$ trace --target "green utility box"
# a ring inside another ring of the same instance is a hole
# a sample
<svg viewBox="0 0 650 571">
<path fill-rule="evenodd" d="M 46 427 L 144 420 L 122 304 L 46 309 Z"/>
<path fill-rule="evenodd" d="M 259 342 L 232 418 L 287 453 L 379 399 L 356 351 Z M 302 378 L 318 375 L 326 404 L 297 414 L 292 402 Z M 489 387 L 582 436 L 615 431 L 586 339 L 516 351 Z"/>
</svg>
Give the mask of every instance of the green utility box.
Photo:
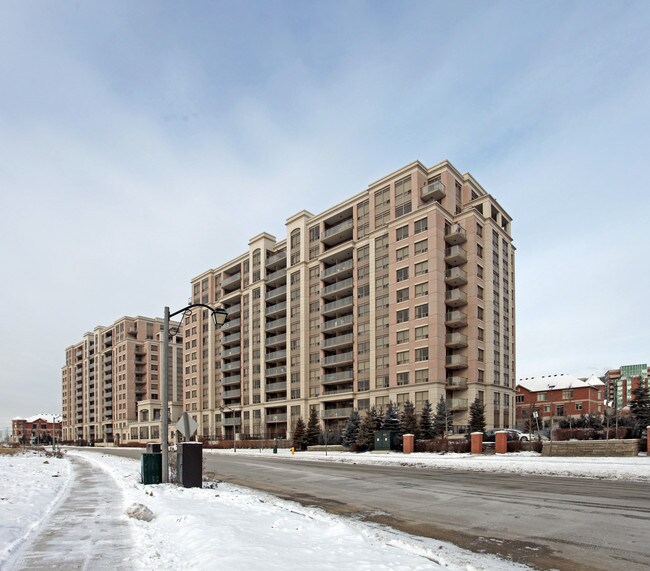
<svg viewBox="0 0 650 571">
<path fill-rule="evenodd" d="M 399 433 L 395 431 L 375 431 L 375 450 L 381 451 L 400 450 Z"/>
<path fill-rule="evenodd" d="M 143 453 L 141 457 L 141 477 L 142 483 L 146 485 L 151 484 L 160 484 L 162 481 L 162 453 Z"/>
</svg>

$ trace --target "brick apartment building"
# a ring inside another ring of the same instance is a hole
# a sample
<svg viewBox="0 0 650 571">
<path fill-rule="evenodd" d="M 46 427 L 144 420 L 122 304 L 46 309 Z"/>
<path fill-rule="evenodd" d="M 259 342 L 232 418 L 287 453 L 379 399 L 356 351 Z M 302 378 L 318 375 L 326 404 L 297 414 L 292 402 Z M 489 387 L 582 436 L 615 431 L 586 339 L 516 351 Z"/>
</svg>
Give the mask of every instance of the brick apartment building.
<svg viewBox="0 0 650 571">
<path fill-rule="evenodd" d="M 159 360 L 163 320 L 144 317 L 122 317 L 110 326 L 99 326 L 83 336 L 83 341 L 66 348 L 66 363 L 62 370 L 63 441 L 91 443 L 113 443 L 155 440 L 159 438 L 161 401 L 160 396 Z M 169 398 L 173 421 L 177 419 L 182 409 L 182 340 L 180 332 L 170 341 L 169 374 L 170 382 Z M 179 324 L 171 323 L 171 332 Z"/>
<path fill-rule="evenodd" d="M 207 438 L 234 437 L 237 433 L 269 436 L 289 436 L 297 417 L 307 418 L 309 408 L 315 406 L 326 429 L 342 428 L 352 410 L 412 401 L 419 410 L 427 399 L 434 404 L 443 396 L 453 414 L 454 431 L 466 431 L 469 404 L 477 397 L 486 404 L 487 427 L 511 427 L 514 421 L 515 371 L 514 249 L 511 236 L 511 218 L 470 174 L 463 174 L 446 160 L 429 168 L 416 161 L 376 181 L 365 190 L 319 214 L 302 211 L 286 220 L 286 236 L 279 240 L 264 232 L 250 239 L 246 252 L 192 279 L 191 302 L 224 305 L 230 318 L 219 330 L 209 328 L 207 311 L 197 311 L 182 327 L 184 345 L 183 406 L 198 421 L 198 435 Z M 74 366 L 78 348 L 72 347 L 68 356 Z M 77 423 L 71 434 L 78 435 L 82 425 Z"/>
<path fill-rule="evenodd" d="M 630 403 L 633 399 L 632 391 L 642 384 L 649 388 L 650 376 L 650 369 L 647 364 L 639 364 L 635 365 L 624 365 L 617 369 L 608 370 L 605 376 L 607 387 L 607 399 L 612 402 L 614 407 L 618 410 L 628 411 Z"/>
<path fill-rule="evenodd" d="M 595 376 L 582 380 L 567 374 L 561 374 L 521 379 L 517 380 L 516 395 L 516 427 L 524 430 L 534 410 L 538 413 L 539 428 L 556 428 L 560 420 L 570 417 L 576 419 L 582 414 L 587 415 L 591 413 L 602 415 L 604 410 L 603 403 L 606 393 L 606 384 Z"/>
<path fill-rule="evenodd" d="M 39 414 L 27 418 L 17 417 L 12 419 L 12 434 L 11 441 L 15 443 L 29 443 L 36 442 L 51 443 L 53 440 L 60 441 L 62 433 L 62 421 L 60 415 L 44 414 Z"/>
</svg>

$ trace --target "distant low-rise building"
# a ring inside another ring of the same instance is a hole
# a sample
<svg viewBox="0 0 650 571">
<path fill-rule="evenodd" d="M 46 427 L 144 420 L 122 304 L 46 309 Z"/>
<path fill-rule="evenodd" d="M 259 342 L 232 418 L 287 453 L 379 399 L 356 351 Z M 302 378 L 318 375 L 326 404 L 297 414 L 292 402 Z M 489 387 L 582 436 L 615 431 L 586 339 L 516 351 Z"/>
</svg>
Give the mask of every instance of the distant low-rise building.
<svg viewBox="0 0 650 571">
<path fill-rule="evenodd" d="M 55 440 L 60 440 L 62 432 L 62 419 L 60 415 L 48 414 L 39 414 L 27 418 L 17 417 L 12 419 L 12 434 L 11 441 L 17 443 L 44 443 L 48 444 Z"/>
<path fill-rule="evenodd" d="M 578 419 L 582 414 L 587 415 L 591 413 L 602 415 L 604 407 L 603 403 L 606 392 L 606 384 L 595 375 L 585 380 L 566 374 L 558 374 L 519 379 L 516 388 L 516 426 L 521 429 L 527 428 L 527 424 L 537 412 L 537 420 L 533 421 L 531 428 L 535 428 L 535 423 L 539 421 L 539 428 L 555 428 L 561 419 L 570 418 Z"/>
</svg>

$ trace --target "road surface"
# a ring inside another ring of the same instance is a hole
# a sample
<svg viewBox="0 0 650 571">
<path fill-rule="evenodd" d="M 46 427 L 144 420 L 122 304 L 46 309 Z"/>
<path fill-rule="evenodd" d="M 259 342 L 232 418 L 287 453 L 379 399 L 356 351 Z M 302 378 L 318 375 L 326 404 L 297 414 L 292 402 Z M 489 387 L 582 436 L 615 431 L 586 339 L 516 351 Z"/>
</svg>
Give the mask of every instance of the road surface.
<svg viewBox="0 0 650 571">
<path fill-rule="evenodd" d="M 221 480 L 269 492 L 284 498 L 321 507 L 330 512 L 384 524 L 408 533 L 448 541 L 476 552 L 496 553 L 541 569 L 594 570 L 648 570 L 650 566 L 650 487 L 645 483 L 458 471 L 432 468 L 354 464 L 301 460 L 299 454 L 291 458 L 225 454 L 204 454 L 204 471 Z M 107 452 L 139 457 L 142 450 L 105 450 Z"/>
</svg>

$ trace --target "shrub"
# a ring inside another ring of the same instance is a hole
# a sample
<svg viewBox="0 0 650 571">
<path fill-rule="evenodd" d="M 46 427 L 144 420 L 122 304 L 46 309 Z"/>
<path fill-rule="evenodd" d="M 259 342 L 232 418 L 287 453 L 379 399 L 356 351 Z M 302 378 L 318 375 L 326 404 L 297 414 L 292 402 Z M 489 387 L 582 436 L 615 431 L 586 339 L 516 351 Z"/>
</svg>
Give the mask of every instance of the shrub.
<svg viewBox="0 0 650 571">
<path fill-rule="evenodd" d="M 450 452 L 461 453 L 466 453 L 470 451 L 470 442 L 466 439 L 453 439 L 435 438 L 437 439 L 422 440 L 416 441 L 415 448 L 415 452 L 442 453 Z"/>
</svg>

